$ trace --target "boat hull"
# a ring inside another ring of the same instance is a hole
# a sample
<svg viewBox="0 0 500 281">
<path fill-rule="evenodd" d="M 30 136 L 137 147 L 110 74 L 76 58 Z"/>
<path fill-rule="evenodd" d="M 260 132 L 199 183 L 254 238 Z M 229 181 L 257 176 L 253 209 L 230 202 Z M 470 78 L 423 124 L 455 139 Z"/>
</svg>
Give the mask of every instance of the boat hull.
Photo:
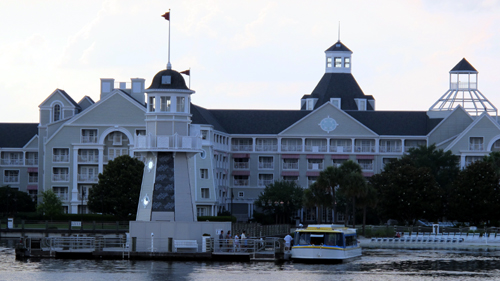
<svg viewBox="0 0 500 281">
<path fill-rule="evenodd" d="M 361 247 L 344 248 L 332 247 L 310 246 L 293 246 L 291 252 L 291 259 L 310 260 L 344 260 L 361 256 L 362 254 Z"/>
</svg>

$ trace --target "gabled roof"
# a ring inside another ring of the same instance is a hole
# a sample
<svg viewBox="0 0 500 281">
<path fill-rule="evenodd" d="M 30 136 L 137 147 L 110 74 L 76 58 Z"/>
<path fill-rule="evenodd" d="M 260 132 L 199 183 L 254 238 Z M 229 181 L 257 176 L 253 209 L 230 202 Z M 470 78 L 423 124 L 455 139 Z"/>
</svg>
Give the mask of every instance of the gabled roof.
<svg viewBox="0 0 500 281">
<path fill-rule="evenodd" d="M 211 125 L 215 128 L 214 129 L 218 131 L 227 133 L 227 132 L 218 121 L 211 113 L 210 110 L 208 110 L 202 107 L 195 105 L 191 103 L 190 110 L 190 111 L 192 115 L 191 119 L 194 124 L 204 124 Z"/>
<path fill-rule="evenodd" d="M 349 110 L 345 112 L 372 130 L 379 135 L 409 136 L 414 135 L 425 136 L 438 124 L 444 119 L 430 119 L 425 111 L 367 111 Z"/>
<path fill-rule="evenodd" d="M 315 106 L 315 109 L 330 101 L 331 98 L 341 98 L 341 110 L 357 110 L 358 108 L 354 98 L 360 98 L 370 100 L 374 100 L 373 96 L 365 95 L 360 87 L 351 73 L 325 73 L 313 91 L 308 97 L 313 98 L 317 98 L 318 100 Z M 374 110 L 371 104 L 367 103 L 367 110 Z"/>
<path fill-rule="evenodd" d="M 21 148 L 25 146 L 32 138 L 38 134 L 38 123 L 0 123 L 0 148 Z"/>
<path fill-rule="evenodd" d="M 81 109 L 80 105 L 69 96 L 65 91 L 61 89 L 56 89 L 60 92 L 74 105 L 77 109 Z"/>
<path fill-rule="evenodd" d="M 449 71 L 451 72 L 458 71 L 456 72 L 463 71 L 470 71 L 478 73 L 477 72 L 477 71 L 464 57 L 454 68 Z"/>
<path fill-rule="evenodd" d="M 347 51 L 352 53 L 353 52 L 342 43 L 341 44 L 340 40 L 333 45 L 324 52 L 337 51 Z"/>
</svg>

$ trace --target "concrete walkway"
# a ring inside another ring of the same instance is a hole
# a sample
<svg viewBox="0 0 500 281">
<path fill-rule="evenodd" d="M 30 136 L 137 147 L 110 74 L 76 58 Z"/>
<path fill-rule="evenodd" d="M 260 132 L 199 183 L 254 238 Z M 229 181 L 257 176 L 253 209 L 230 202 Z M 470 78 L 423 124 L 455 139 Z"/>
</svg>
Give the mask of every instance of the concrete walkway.
<svg viewBox="0 0 500 281">
<path fill-rule="evenodd" d="M 486 239 L 476 240 L 466 240 L 466 239 L 462 242 L 402 242 L 394 242 L 394 238 L 390 242 L 388 237 L 386 240 L 382 239 L 382 241 L 372 241 L 372 239 L 362 237 L 358 237 L 358 239 L 362 248 L 387 249 L 403 249 L 420 250 L 425 249 L 448 250 L 482 251 L 500 251 L 500 241 L 493 239 L 487 239 L 490 241 L 486 241 Z"/>
</svg>

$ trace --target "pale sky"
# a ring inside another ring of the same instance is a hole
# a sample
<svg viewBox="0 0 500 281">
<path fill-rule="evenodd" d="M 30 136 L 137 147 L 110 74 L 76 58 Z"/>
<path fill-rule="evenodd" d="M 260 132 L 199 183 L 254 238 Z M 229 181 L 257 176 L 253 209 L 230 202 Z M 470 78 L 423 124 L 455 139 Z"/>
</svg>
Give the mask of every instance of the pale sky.
<svg viewBox="0 0 500 281">
<path fill-rule="evenodd" d="M 426 110 L 445 93 L 449 86 L 449 71 L 464 57 L 479 71 L 478 88 L 495 106 L 500 107 L 500 94 L 496 83 L 500 83 L 500 0 L 471 1 L 466 0 L 390 1 L 282 1 L 186 0 L 178 1 L 88 0 L 84 1 L 36 0 L 0 0 L 0 122 L 38 122 L 39 104 L 57 88 L 63 89 L 77 102 L 87 94 L 95 101 L 99 100 L 100 78 L 113 78 L 118 82 L 130 82 L 130 78 L 145 78 L 147 88 L 156 73 L 167 66 L 168 22 L 160 16 L 171 8 L 171 61 L 173 69 L 181 71 L 191 68 L 191 88 L 197 92 L 192 97 L 192 103 L 211 109 L 299 109 L 301 96 L 312 92 L 324 73 L 324 51 L 337 41 L 339 21 L 341 25 L 341 41 L 352 50 L 352 72 L 365 94 L 374 96 L 377 110 Z"/>
</svg>

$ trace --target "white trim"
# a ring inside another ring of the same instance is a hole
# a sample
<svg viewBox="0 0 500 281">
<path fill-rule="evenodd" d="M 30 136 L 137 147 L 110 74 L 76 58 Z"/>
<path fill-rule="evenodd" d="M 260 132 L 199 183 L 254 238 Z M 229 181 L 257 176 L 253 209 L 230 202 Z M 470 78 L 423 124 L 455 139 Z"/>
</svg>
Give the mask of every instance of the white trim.
<svg viewBox="0 0 500 281">
<path fill-rule="evenodd" d="M 462 140 L 469 132 L 472 128 L 474 128 L 476 124 L 482 120 L 484 118 L 488 118 L 488 119 L 500 132 L 500 125 L 492 119 L 492 117 L 485 112 L 483 112 L 480 116 L 475 119 L 466 129 L 462 131 L 456 139 L 445 148 L 445 151 L 450 150 L 456 145 L 458 141 Z M 468 146 L 466 150 L 469 150 Z"/>
</svg>

